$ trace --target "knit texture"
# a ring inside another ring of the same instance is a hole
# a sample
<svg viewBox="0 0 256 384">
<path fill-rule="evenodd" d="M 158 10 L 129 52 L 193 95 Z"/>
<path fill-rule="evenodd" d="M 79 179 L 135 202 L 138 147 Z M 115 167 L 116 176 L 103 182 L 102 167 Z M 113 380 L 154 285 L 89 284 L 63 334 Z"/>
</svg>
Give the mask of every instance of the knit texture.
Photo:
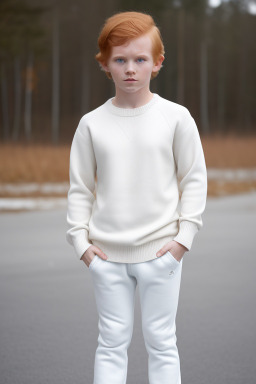
<svg viewBox="0 0 256 384">
<path fill-rule="evenodd" d="M 171 240 L 176 240 L 190 250 L 194 237 L 203 224 L 202 217 L 205 208 L 207 192 L 207 175 L 204 155 L 199 134 L 195 121 L 186 107 L 168 100 L 154 93 L 152 99 L 146 104 L 137 108 L 121 108 L 114 105 L 111 98 L 100 106 L 82 117 L 74 134 L 70 154 L 70 186 L 68 194 L 67 222 L 68 226 L 66 237 L 68 242 L 74 246 L 75 252 L 79 259 L 92 244 L 100 248 L 108 256 L 108 261 L 134 263 L 147 261 L 156 258 L 156 252 Z"/>
</svg>

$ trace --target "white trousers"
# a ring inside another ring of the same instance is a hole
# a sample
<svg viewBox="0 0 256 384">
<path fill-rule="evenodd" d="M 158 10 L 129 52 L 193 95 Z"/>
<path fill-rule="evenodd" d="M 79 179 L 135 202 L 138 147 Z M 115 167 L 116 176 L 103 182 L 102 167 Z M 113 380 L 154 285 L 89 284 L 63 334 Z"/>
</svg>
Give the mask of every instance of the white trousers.
<svg viewBox="0 0 256 384">
<path fill-rule="evenodd" d="M 93 384 L 125 384 L 127 379 L 128 358 L 127 351 L 131 341 L 133 332 L 135 293 L 137 284 L 139 290 L 142 320 L 142 328 L 145 345 L 148 355 L 148 378 L 150 384 L 181 384 L 180 363 L 176 340 L 176 327 L 175 320 L 177 311 L 183 258 L 179 263 L 169 251 L 162 256 L 149 261 L 138 263 L 122 263 L 106 261 L 95 255 L 89 266 L 90 273 L 92 277 L 97 309 L 99 317 L 98 326 L 99 330 L 98 343 L 95 355 Z"/>
</svg>

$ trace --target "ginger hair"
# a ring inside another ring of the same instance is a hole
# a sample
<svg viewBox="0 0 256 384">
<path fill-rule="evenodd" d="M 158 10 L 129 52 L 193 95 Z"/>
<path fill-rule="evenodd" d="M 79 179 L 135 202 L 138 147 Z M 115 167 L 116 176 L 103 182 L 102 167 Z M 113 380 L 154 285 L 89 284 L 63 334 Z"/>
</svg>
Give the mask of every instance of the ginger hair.
<svg viewBox="0 0 256 384">
<path fill-rule="evenodd" d="M 129 11 L 127 12 L 120 12 L 106 19 L 105 23 L 98 37 L 98 43 L 99 51 L 95 57 L 103 71 L 101 64 L 107 62 L 111 54 L 111 50 L 113 46 L 119 46 L 125 44 L 130 40 L 143 36 L 141 35 L 149 34 L 152 42 L 152 55 L 154 63 L 155 64 L 161 55 L 165 55 L 164 47 L 160 31 L 151 16 L 145 13 Z M 159 71 L 151 73 L 151 79 L 155 78 L 158 75 Z M 105 73 L 109 79 L 112 79 L 111 73 L 104 70 Z"/>
</svg>

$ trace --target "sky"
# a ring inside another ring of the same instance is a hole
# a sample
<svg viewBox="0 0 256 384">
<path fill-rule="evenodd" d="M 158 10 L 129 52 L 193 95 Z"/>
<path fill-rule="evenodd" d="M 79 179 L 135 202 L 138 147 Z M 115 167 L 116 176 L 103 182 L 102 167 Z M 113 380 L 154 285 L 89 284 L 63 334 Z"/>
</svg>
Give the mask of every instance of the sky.
<svg viewBox="0 0 256 384">
<path fill-rule="evenodd" d="M 256 15 L 256 1 L 254 0 L 250 0 L 252 1 L 248 1 L 248 7 L 247 5 L 248 11 L 249 13 L 255 15 Z M 209 0 L 209 5 L 212 7 L 217 7 L 223 2 L 221 1 L 225 2 L 223 1 L 229 1 L 227 0 Z"/>
</svg>

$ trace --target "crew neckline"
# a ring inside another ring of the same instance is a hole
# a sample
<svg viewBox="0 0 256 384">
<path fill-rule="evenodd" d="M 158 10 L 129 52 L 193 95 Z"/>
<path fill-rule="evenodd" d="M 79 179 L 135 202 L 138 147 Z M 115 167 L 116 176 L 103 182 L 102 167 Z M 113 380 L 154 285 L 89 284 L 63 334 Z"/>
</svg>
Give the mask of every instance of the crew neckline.
<svg viewBox="0 0 256 384">
<path fill-rule="evenodd" d="M 159 94 L 153 93 L 153 96 L 150 101 L 143 105 L 139 107 L 133 108 L 123 108 L 115 106 L 111 101 L 115 98 L 113 97 L 109 99 L 105 102 L 106 107 L 114 114 L 121 116 L 134 116 L 139 115 L 144 113 L 148 110 L 156 103 L 159 98 Z"/>
</svg>

